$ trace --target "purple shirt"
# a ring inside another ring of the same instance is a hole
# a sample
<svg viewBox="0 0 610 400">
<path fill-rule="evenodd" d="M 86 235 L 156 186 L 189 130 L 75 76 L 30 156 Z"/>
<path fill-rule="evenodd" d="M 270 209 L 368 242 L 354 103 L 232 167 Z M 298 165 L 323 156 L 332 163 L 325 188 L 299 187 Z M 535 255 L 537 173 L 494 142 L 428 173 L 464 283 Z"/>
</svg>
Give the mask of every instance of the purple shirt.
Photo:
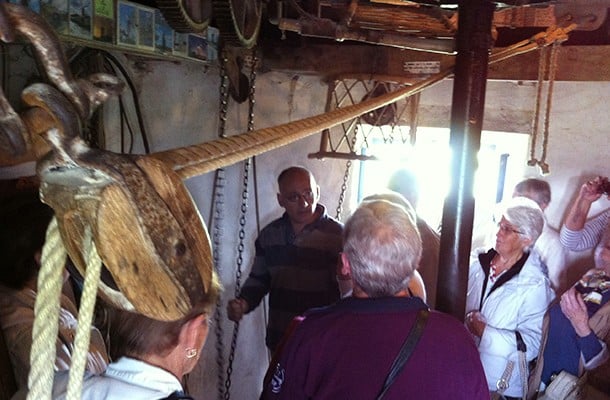
<svg viewBox="0 0 610 400">
<path fill-rule="evenodd" d="M 426 306 L 420 299 L 392 297 L 372 299 L 346 298 L 331 306 L 308 311 L 303 322 L 297 327 L 282 352 L 278 364 L 269 366 L 275 370 L 273 378 L 264 389 L 263 399 L 330 399 L 374 400 L 382 387 L 391 365 L 413 324 L 418 310 Z M 422 336 L 406 365 L 386 394 L 385 399 L 415 399 L 490 400 L 485 376 L 475 344 L 466 329 L 456 318 L 432 310 Z"/>
</svg>

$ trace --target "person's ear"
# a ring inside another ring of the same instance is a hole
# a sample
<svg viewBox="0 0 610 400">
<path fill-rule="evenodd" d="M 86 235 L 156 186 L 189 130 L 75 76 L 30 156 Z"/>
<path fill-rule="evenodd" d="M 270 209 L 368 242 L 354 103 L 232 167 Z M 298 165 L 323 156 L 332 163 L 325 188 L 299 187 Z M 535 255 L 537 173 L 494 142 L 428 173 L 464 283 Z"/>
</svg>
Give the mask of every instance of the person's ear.
<svg viewBox="0 0 610 400">
<path fill-rule="evenodd" d="M 41 256 L 42 250 L 37 250 L 34 254 L 34 260 L 37 266 L 40 267 L 41 265 Z"/>
<path fill-rule="evenodd" d="M 286 208 L 284 202 L 283 196 L 279 193 L 276 194 L 276 195 L 278 203 L 282 208 Z"/>
<path fill-rule="evenodd" d="M 180 334 L 180 341 L 185 349 L 195 349 L 198 353 L 205 343 L 208 333 L 207 315 L 201 314 L 190 320 L 183 325 Z"/>
<path fill-rule="evenodd" d="M 346 276 L 350 276 L 351 278 L 351 266 L 349 261 L 345 253 L 343 251 L 341 254 L 341 263 L 342 265 L 340 267 L 341 271 L 341 275 Z"/>
</svg>

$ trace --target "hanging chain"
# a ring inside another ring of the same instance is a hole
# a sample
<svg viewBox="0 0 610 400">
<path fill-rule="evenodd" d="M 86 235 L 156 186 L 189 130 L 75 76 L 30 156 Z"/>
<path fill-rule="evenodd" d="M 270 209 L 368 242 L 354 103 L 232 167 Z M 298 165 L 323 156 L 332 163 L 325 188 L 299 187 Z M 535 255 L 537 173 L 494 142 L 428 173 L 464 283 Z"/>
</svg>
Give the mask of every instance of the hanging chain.
<svg viewBox="0 0 610 400">
<path fill-rule="evenodd" d="M 347 185 L 349 178 L 352 164 L 352 160 L 348 160 L 346 163 L 346 168 L 341 188 L 338 205 L 336 211 L 336 219 L 341 221 L 341 216 L 343 209 L 343 205 L 345 197 L 347 190 Z M 354 126 L 354 134 L 352 138 L 351 148 L 354 150 L 357 142 L 358 129 L 359 125 Z"/>
<path fill-rule="evenodd" d="M 222 223 L 224 216 L 224 190 L 226 179 L 224 168 L 218 168 L 215 173 L 214 193 L 213 244 L 213 257 L 216 270 L 219 276 L 221 276 L 220 254 L 222 231 Z M 219 398 L 223 398 L 225 394 L 224 377 L 224 333 L 222 327 L 224 320 L 222 313 L 222 301 L 220 295 L 217 301 L 214 317 L 215 324 L 216 346 L 217 356 L 216 360 L 217 366 L 217 386 Z M 223 51 L 220 62 L 219 124 L 218 137 L 226 137 L 226 124 L 228 108 L 228 98 L 229 94 L 228 85 L 228 78 L 226 72 L 227 58 Z"/>
<path fill-rule="evenodd" d="M 243 255 L 245 247 L 244 242 L 246 234 L 245 230 L 248 205 L 249 191 L 249 183 L 250 167 L 252 162 L 252 158 L 248 158 L 244 163 L 242 201 L 241 203 L 239 225 L 240 223 L 237 263 L 235 289 L 235 297 L 239 296 L 241 289 L 241 282 L 243 262 Z M 224 396 L 225 400 L 230 400 L 231 377 L 233 370 L 233 363 L 235 355 L 239 330 L 239 322 L 235 322 L 227 365 Z M 251 62 L 251 66 L 249 100 L 248 125 L 248 132 L 254 131 L 254 116 L 255 94 L 256 67 L 257 61 L 255 50 L 253 50 L 253 54 Z"/>
</svg>

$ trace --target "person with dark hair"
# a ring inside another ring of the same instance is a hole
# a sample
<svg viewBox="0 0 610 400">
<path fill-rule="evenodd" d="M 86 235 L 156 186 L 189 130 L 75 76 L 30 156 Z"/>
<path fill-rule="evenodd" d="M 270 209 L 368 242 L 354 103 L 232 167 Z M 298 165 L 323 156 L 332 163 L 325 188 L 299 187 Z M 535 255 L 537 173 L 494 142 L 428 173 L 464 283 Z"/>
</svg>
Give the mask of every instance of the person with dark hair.
<svg viewBox="0 0 610 400">
<path fill-rule="evenodd" d="M 352 277 L 354 285 L 353 294 L 332 305 L 307 311 L 286 342 L 278 362 L 269 366 L 272 377 L 263 388 L 262 399 L 371 400 L 384 393 L 384 399 L 429 399 L 490 400 L 481 363 L 475 346 L 464 326 L 454 317 L 429 309 L 420 298 L 408 296 L 408 286 L 421 256 L 421 239 L 415 224 L 403 206 L 384 200 L 363 201 L 345 224 L 342 268 Z M 400 359 L 399 352 L 410 352 L 401 369 L 392 369 L 393 364 Z"/>
<path fill-rule="evenodd" d="M 32 331 L 34 320 L 34 309 L 37 292 L 37 279 L 47 227 L 53 216 L 52 209 L 40 201 L 36 192 L 27 192 L 0 199 L 0 253 L 2 257 L 0 264 L 0 323 L 19 388 L 26 388 L 30 366 L 30 349 L 32 345 Z M 61 293 L 59 328 L 56 344 L 56 354 L 55 369 L 59 371 L 69 369 L 74 348 L 74 336 L 76 332 L 78 312 L 71 294 L 67 291 Z M 100 373 L 106 368 L 108 357 L 105 344 L 98 329 L 91 327 L 91 339 L 86 368 L 93 372 Z M 68 274 L 66 270 L 66 288 L 68 288 Z"/>
<path fill-rule="evenodd" d="M 269 320 L 267 328 L 266 343 L 272 354 L 293 318 L 310 308 L 331 304 L 338 300 L 340 296 L 336 274 L 336 268 L 341 248 L 342 224 L 328 215 L 325 207 L 319 203 L 320 190 L 312 173 L 305 168 L 293 166 L 282 171 L 278 177 L 278 185 L 277 202 L 286 210 L 282 217 L 272 222 L 261 231 L 255 243 L 255 259 L 248 278 L 244 284 L 238 297 L 229 301 L 227 308 L 228 316 L 232 321 L 240 321 L 244 314 L 249 313 L 257 307 L 265 296 L 269 293 Z"/>
<path fill-rule="evenodd" d="M 508 399 L 523 398 L 527 389 L 523 383 L 528 379 L 527 363 L 537 357 L 542 335 L 542 320 L 549 304 L 555 297 L 543 264 L 538 254 L 532 250 L 534 243 L 542 231 L 544 224 L 543 212 L 534 201 L 524 197 L 515 197 L 505 203 L 499 220 L 495 246 L 487 251 L 479 254 L 476 261 L 471 264 L 469 271 L 465 324 L 477 343 L 482 363 L 484 367 L 490 392 L 497 392 Z"/>
</svg>

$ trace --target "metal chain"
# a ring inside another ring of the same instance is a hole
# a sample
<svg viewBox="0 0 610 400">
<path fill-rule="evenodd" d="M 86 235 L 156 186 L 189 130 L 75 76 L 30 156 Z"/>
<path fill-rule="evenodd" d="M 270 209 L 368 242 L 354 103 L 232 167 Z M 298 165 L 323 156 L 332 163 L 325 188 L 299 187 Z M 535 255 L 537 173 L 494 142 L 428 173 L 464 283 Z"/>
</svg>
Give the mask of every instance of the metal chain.
<svg viewBox="0 0 610 400">
<path fill-rule="evenodd" d="M 251 157 L 244 162 L 242 201 L 241 203 L 239 225 L 240 223 L 237 263 L 235 289 L 235 297 L 239 296 L 241 289 L 241 281 L 243 266 L 243 255 L 245 247 L 244 242 L 246 234 L 245 232 L 249 193 L 249 182 L 250 168 L 252 161 Z M 234 361 L 240 324 L 237 321 L 234 326 L 229 356 L 227 365 L 224 396 L 225 400 L 230 400 L 231 377 L 233 370 L 233 361 Z M 252 59 L 250 79 L 248 126 L 248 131 L 254 130 L 254 114 L 256 69 L 257 59 L 254 49 Z"/>
<path fill-rule="evenodd" d="M 222 223 L 224 216 L 224 190 L 226 177 L 224 168 L 218 168 L 215 173 L 213 215 L 213 256 L 215 268 L 219 276 L 221 276 L 220 254 L 222 231 Z M 217 359 L 216 357 L 217 369 L 217 386 L 219 399 L 221 399 L 225 396 L 224 375 L 224 334 L 222 326 L 224 319 L 222 313 L 222 301 L 219 295 L 214 313 Z M 220 100 L 219 109 L 219 126 L 218 133 L 219 137 L 225 137 L 229 93 L 228 86 L 228 78 L 226 72 L 226 66 L 227 58 L 223 52 L 220 62 L 220 80 L 219 96 Z"/>
<path fill-rule="evenodd" d="M 352 160 L 348 160 L 346 163 L 346 168 L 341 188 L 338 205 L 336 211 L 336 219 L 340 220 L 343 209 L 343 205 L 345 197 L 347 190 L 347 183 L 349 179 L 350 172 L 352 164 Z M 357 141 L 358 130 L 358 124 L 354 128 L 354 134 L 352 138 L 352 144 L 351 148 L 354 149 Z"/>
</svg>

